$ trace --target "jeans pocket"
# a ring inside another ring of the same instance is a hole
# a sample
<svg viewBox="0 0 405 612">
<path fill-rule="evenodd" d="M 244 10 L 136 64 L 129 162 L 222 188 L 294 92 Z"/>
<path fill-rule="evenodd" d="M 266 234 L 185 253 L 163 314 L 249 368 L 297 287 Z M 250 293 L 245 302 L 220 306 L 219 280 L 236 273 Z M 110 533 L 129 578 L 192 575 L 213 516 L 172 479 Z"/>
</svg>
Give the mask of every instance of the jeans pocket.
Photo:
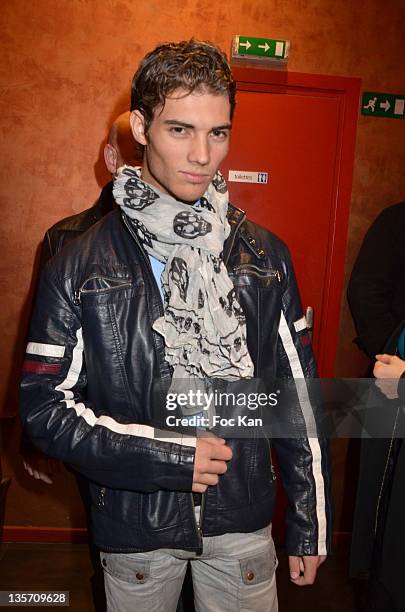
<svg viewBox="0 0 405 612">
<path fill-rule="evenodd" d="M 112 576 L 126 582 L 137 584 L 143 584 L 150 578 L 151 568 L 151 561 L 147 559 L 134 559 L 134 556 L 130 554 L 120 553 L 109 553 L 100 551 L 100 558 L 103 570 Z"/>
<path fill-rule="evenodd" d="M 240 569 L 242 580 L 245 585 L 252 585 L 259 584 L 263 582 L 271 580 L 278 564 L 276 555 L 273 547 L 270 547 L 270 549 L 263 552 L 252 554 L 252 556 L 245 558 L 239 560 Z"/>
</svg>

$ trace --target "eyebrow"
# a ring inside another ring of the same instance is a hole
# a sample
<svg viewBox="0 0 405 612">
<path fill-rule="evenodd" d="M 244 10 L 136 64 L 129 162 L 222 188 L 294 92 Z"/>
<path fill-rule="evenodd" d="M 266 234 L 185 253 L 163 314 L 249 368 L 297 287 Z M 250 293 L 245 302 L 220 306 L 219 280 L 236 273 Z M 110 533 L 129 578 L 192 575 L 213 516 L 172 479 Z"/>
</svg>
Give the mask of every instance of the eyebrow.
<svg viewBox="0 0 405 612">
<path fill-rule="evenodd" d="M 189 129 L 194 129 L 195 127 L 194 125 L 173 119 L 174 120 L 166 120 L 165 119 L 164 124 L 169 125 L 174 125 L 183 127 Z M 230 123 L 218 126 L 211 127 L 211 131 L 216 130 L 223 130 L 227 129 L 230 130 L 232 126 Z"/>
</svg>

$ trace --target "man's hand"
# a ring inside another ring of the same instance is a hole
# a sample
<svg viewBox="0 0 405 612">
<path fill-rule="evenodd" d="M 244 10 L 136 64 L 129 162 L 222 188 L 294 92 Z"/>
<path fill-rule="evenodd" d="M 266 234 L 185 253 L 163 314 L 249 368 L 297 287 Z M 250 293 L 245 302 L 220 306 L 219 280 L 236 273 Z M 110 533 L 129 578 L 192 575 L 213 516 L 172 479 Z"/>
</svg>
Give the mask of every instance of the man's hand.
<svg viewBox="0 0 405 612">
<path fill-rule="evenodd" d="M 53 484 L 53 476 L 61 471 L 61 462 L 47 456 L 40 451 L 36 450 L 24 458 L 23 463 L 24 468 L 30 476 L 38 480 L 41 480 L 48 484 Z"/>
<path fill-rule="evenodd" d="M 312 585 L 315 580 L 319 566 L 325 561 L 326 557 L 322 555 L 320 556 L 289 556 L 290 579 L 293 583 L 299 586 Z"/>
<path fill-rule="evenodd" d="M 219 475 L 225 473 L 227 469 L 226 461 L 229 461 L 232 457 L 232 451 L 226 444 L 224 439 L 214 436 L 198 437 L 196 448 L 194 465 L 193 482 L 192 491 L 200 493 L 205 492 L 210 485 L 216 485 L 219 480 Z"/>
<path fill-rule="evenodd" d="M 396 379 L 400 378 L 405 370 L 405 361 L 394 355 L 384 354 L 377 354 L 376 357 L 376 362 L 373 373 L 378 378 L 385 378 Z"/>
<path fill-rule="evenodd" d="M 398 396 L 398 380 L 405 370 L 405 361 L 394 355 L 382 354 L 378 354 L 376 357 L 376 361 L 373 372 L 375 377 L 377 378 L 376 384 L 388 399 L 396 399 Z"/>
</svg>

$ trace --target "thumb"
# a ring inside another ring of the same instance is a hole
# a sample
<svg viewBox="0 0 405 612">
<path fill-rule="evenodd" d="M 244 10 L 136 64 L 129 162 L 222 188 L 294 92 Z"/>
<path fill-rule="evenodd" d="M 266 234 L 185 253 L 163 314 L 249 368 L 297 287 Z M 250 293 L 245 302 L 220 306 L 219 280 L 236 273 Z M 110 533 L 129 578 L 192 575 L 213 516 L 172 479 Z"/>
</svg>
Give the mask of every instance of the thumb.
<svg viewBox="0 0 405 612">
<path fill-rule="evenodd" d="M 388 364 L 391 362 L 391 357 L 393 356 L 386 354 L 377 354 L 375 357 L 377 361 L 381 363 Z"/>
<path fill-rule="evenodd" d="M 300 574 L 300 557 L 294 556 L 289 556 L 289 562 L 290 576 L 292 580 L 299 578 Z"/>
</svg>

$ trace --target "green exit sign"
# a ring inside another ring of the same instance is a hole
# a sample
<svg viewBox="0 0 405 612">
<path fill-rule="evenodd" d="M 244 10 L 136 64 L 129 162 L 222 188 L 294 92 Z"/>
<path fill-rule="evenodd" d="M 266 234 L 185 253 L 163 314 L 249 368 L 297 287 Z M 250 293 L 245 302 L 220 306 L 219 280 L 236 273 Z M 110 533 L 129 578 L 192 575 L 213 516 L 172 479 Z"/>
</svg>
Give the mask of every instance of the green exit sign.
<svg viewBox="0 0 405 612">
<path fill-rule="evenodd" d="M 390 118 L 396 118 L 403 119 L 405 116 L 405 95 L 397 95 L 388 93 L 364 92 L 362 96 L 362 106 L 361 111 L 362 115 L 383 117 Z"/>
<path fill-rule="evenodd" d="M 273 61 L 278 60 L 281 62 L 287 62 L 288 54 L 290 43 L 288 40 L 280 40 L 265 38 L 261 38 L 238 35 L 233 38 L 232 53 L 232 57 L 236 58 L 241 57 L 252 57 L 258 59 L 264 60 L 268 59 Z"/>
</svg>

